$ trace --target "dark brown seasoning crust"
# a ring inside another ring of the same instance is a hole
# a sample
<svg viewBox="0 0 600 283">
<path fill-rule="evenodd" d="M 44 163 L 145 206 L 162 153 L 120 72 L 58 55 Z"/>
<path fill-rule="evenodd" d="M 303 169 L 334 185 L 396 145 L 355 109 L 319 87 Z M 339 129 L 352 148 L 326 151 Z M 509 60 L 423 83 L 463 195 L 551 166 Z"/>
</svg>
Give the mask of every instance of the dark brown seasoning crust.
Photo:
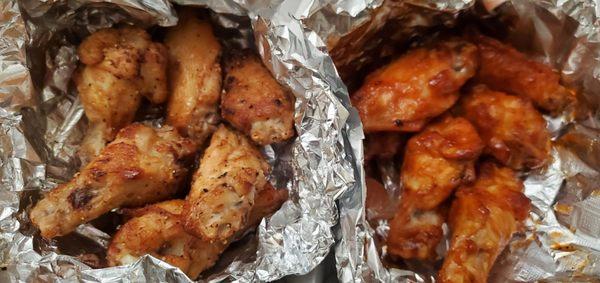
<svg viewBox="0 0 600 283">
<path fill-rule="evenodd" d="M 82 187 L 84 188 L 78 188 L 73 191 L 67 198 L 69 202 L 74 209 L 80 209 L 84 207 L 94 198 L 96 194 L 94 193 L 93 189 L 86 187 Z"/>
</svg>

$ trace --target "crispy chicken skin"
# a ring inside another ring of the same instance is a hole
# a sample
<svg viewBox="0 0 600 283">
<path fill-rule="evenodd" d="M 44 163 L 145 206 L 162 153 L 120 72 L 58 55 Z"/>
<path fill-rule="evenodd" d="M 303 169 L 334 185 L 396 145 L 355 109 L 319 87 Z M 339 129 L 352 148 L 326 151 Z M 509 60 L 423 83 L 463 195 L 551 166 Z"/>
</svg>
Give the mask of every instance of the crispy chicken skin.
<svg viewBox="0 0 600 283">
<path fill-rule="evenodd" d="M 483 143 L 472 124 L 466 119 L 459 117 L 444 116 L 439 122 L 429 125 L 420 133 L 408 140 L 401 172 L 401 179 L 403 190 L 400 201 L 400 205 L 390 224 L 390 230 L 388 240 L 388 250 L 391 255 L 404 258 L 428 259 L 435 256 L 435 249 L 442 236 L 442 225 L 444 221 L 444 209 L 441 205 L 452 193 L 456 187 L 474 180 L 475 176 L 474 163 L 483 150 Z"/>
<path fill-rule="evenodd" d="M 130 213 L 133 218 L 126 222 L 119 230 L 113 238 L 108 248 L 107 257 L 110 266 L 123 265 L 133 263 L 145 254 L 150 254 L 179 268 L 194 280 L 200 273 L 214 265 L 220 255 L 227 247 L 233 238 L 226 242 L 209 242 L 193 236 L 185 231 L 183 225 L 183 220 L 181 216 L 185 202 L 184 200 L 171 200 L 134 210 Z M 268 185 L 263 190 L 259 191 L 256 198 L 256 202 L 250 214 L 250 218 L 246 225 L 241 231 L 244 233 L 257 225 L 261 219 L 275 212 L 287 198 L 287 190 L 277 190 Z"/>
<path fill-rule="evenodd" d="M 552 113 L 556 113 L 561 111 L 568 105 L 575 101 L 574 93 L 561 85 L 559 74 L 553 70 L 548 66 L 530 59 L 512 47 L 496 40 L 482 35 L 474 36 L 473 42 L 477 44 L 480 54 L 480 68 L 476 77 L 478 82 L 488 85 L 493 89 L 521 96 L 530 99 L 538 107 Z"/>
<path fill-rule="evenodd" d="M 106 143 L 114 139 L 119 130 L 132 122 L 136 111 L 140 104 L 141 96 L 145 96 L 153 103 L 157 104 L 165 102 L 168 94 L 166 77 L 167 57 L 166 47 L 159 43 L 152 42 L 149 35 L 142 29 L 131 27 L 125 27 L 119 29 L 111 28 L 99 30 L 88 37 L 81 43 L 78 49 L 78 54 L 82 65 L 74 75 L 74 81 L 77 87 L 80 99 L 90 124 L 88 132 L 82 144 L 80 151 L 84 160 L 88 161 L 99 153 Z"/>
<path fill-rule="evenodd" d="M 107 145 L 96 158 L 95 158 L 68 182 L 60 185 L 51 191 L 31 210 L 30 217 L 35 226 L 39 228 L 43 237 L 48 238 L 64 235 L 72 231 L 79 225 L 94 219 L 114 208 L 130 206 L 138 206 L 166 199 L 175 193 L 187 170 L 183 161 L 193 156 L 195 148 L 191 142 L 177 134 L 175 130 L 169 127 L 156 129 L 140 124 L 134 123 L 122 129 L 118 134 L 115 140 Z"/>
<path fill-rule="evenodd" d="M 500 167 L 492 163 L 486 163 L 481 166 L 479 177 L 472 186 L 464 186 L 458 189 L 449 214 L 449 224 L 451 232 L 451 242 L 449 252 L 445 259 L 438 278 L 439 282 L 486 282 L 489 272 L 498 256 L 506 246 L 513 234 L 519 230 L 530 209 L 530 200 L 522 193 L 523 185 L 511 169 Z"/>
<path fill-rule="evenodd" d="M 264 145 L 284 141 L 294 136 L 294 100 L 292 95 L 276 81 L 257 55 L 247 50 L 238 54 L 232 55 L 226 64 L 224 88 L 221 104 L 221 110 L 223 118 L 236 128 L 246 134 L 255 142 L 260 145 Z"/>
<path fill-rule="evenodd" d="M 182 135 L 192 138 L 200 146 L 216 129 L 220 119 L 218 106 L 221 93 L 222 76 L 220 62 L 221 46 L 213 33 L 212 28 L 208 20 L 202 20 L 196 16 L 193 10 L 182 10 L 180 14 L 180 21 L 178 25 L 169 29 L 166 34 L 165 43 L 169 49 L 169 65 L 168 72 L 171 95 L 167 111 L 167 123 L 178 129 Z"/>
<path fill-rule="evenodd" d="M 368 76 L 362 86 L 352 97 L 353 104 L 358 110 L 366 132 L 385 131 L 400 131 L 413 132 L 421 130 L 430 119 L 441 114 L 448 109 L 458 100 L 460 87 L 470 78 L 474 75 L 478 64 L 477 48 L 472 44 L 457 39 L 453 39 L 428 47 L 423 47 L 412 49 L 389 64 L 377 70 Z"/>
<path fill-rule="evenodd" d="M 364 158 L 367 162 L 374 159 L 390 159 L 397 155 L 402 148 L 405 142 L 405 138 L 402 133 L 392 132 L 380 132 L 376 133 L 367 134 L 365 142 L 365 147 Z"/>
<path fill-rule="evenodd" d="M 241 133 L 221 125 L 213 135 L 209 145 L 200 162 L 200 166 L 194 175 L 191 190 L 186 200 L 184 212 L 184 227 L 189 233 L 208 241 L 224 241 L 242 229 L 246 224 L 252 208 L 255 204 L 255 198 L 256 192 L 262 189 L 267 182 L 266 177 L 269 171 L 269 167 L 261 154 L 248 138 Z"/>
<path fill-rule="evenodd" d="M 514 169 L 538 168 L 547 163 L 551 146 L 550 135 L 546 127 L 546 123 L 542 116 L 527 99 L 491 90 L 485 86 L 480 85 L 471 89 L 469 94 L 461 99 L 461 109 L 463 116 L 474 124 L 486 145 L 485 152 L 493 156 L 503 164 Z"/>
</svg>

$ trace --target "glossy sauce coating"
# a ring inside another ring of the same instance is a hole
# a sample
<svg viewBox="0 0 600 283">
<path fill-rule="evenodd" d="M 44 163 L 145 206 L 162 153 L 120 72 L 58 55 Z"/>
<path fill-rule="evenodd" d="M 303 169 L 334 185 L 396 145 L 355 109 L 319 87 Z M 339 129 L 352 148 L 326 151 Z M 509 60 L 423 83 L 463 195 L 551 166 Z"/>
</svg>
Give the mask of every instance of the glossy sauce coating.
<svg viewBox="0 0 600 283">
<path fill-rule="evenodd" d="M 412 49 L 389 64 L 377 70 L 368 76 L 360 89 L 352 95 L 352 102 L 359 112 L 365 132 L 388 131 L 398 131 L 413 132 L 421 130 L 429 120 L 441 114 L 452 106 L 458 100 L 460 87 L 470 78 L 474 75 L 478 64 L 477 50 L 475 45 L 458 39 L 453 39 L 431 46 Z"/>
</svg>

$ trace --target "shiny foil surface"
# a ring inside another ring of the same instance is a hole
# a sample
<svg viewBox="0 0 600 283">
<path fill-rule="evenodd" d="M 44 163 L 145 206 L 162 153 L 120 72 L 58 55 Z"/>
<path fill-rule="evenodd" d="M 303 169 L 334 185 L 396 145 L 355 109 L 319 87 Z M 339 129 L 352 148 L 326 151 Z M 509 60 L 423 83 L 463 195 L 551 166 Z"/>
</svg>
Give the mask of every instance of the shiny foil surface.
<svg viewBox="0 0 600 283">
<path fill-rule="evenodd" d="M 564 82 L 578 89 L 589 111 L 577 116 L 576 123 L 570 115 L 547 119 L 554 137 L 553 162 L 546 170 L 527 174 L 525 192 L 534 205 L 525 235 L 515 239 L 498 260 L 490 278 L 491 282 L 553 280 L 593 280 L 600 275 L 600 104 L 599 20 L 600 8 L 591 0 L 537 1 L 484 1 L 464 0 L 433 1 L 347 0 L 315 1 L 305 0 L 249 1 L 176 0 L 177 4 L 209 7 L 217 29 L 236 32 L 226 43 L 235 46 L 255 46 L 277 79 L 296 94 L 296 141 L 263 149 L 275 169 L 271 181 L 290 190 L 291 197 L 278 212 L 261 223 L 255 237 L 249 237 L 223 255 L 219 263 L 203 279 L 209 281 L 272 281 L 289 274 L 303 274 L 316 267 L 328 253 L 334 243 L 338 278 L 343 282 L 361 282 L 434 281 L 432 267 L 414 266 L 394 268 L 383 262 L 380 249 L 375 240 L 377 234 L 386 234 L 387 222 L 371 227 L 366 220 L 364 207 L 366 191 L 362 166 L 362 131 L 357 112 L 350 106 L 347 89 L 342 80 L 350 78 L 354 71 L 388 53 L 387 45 L 426 35 L 431 28 L 452 26 L 460 15 L 470 13 L 476 17 L 509 18 L 508 38 L 513 45 L 561 71 Z M 110 235 L 91 225 L 82 225 L 71 237 L 50 242 L 43 241 L 31 226 L 26 212 L 41 194 L 68 179 L 80 168 L 75 152 L 86 127 L 83 111 L 68 81 L 77 63 L 75 52 L 77 40 L 98 29 L 117 23 L 130 23 L 145 27 L 176 25 L 177 15 L 168 0 L 21 0 L 0 1 L 0 121 L 0 243 L 1 281 L 60 280 L 95 282 L 146 281 L 188 282 L 188 278 L 178 270 L 148 255 L 131 266 L 98 269 Z M 395 190 L 393 164 L 381 164 L 388 189 Z"/>
<path fill-rule="evenodd" d="M 117 282 L 189 282 L 189 278 L 177 269 L 151 256 L 145 256 L 132 265 L 104 268 L 105 249 L 111 238 L 102 228 L 117 226 L 112 212 L 93 223 L 81 225 L 73 234 L 50 241 L 43 240 L 32 226 L 26 214 L 42 193 L 71 178 L 81 165 L 76 153 L 87 126 L 83 111 L 70 80 L 77 65 L 76 47 L 81 39 L 100 28 L 126 23 L 148 28 L 155 26 L 174 26 L 178 21 L 173 4 L 166 0 L 18 0 L 0 2 L 1 25 L 0 30 L 0 122 L 0 173 L 2 184 L 0 191 L 0 242 L 1 282 L 54 281 Z M 306 2 L 234 1 L 197 1 L 179 0 L 177 4 L 209 8 L 216 31 L 229 35 L 221 38 L 226 46 L 255 47 L 261 54 L 265 63 L 279 81 L 291 89 L 297 98 L 295 119 L 298 137 L 292 142 L 267 147 L 263 149 L 274 169 L 271 178 L 273 183 L 290 191 L 290 199 L 273 215 L 262 222 L 254 235 L 249 235 L 223 254 L 220 261 L 201 280 L 210 282 L 229 281 L 247 282 L 276 280 L 290 274 L 305 274 L 317 267 L 332 249 L 334 242 L 333 228 L 338 222 L 338 209 L 335 201 L 348 191 L 360 188 L 361 170 L 359 161 L 362 133 L 357 114 L 350 108 L 348 96 L 323 43 L 315 33 L 306 32 L 301 23 L 289 11 L 304 11 Z M 160 111 L 148 109 L 142 118 L 160 124 Z"/>
</svg>

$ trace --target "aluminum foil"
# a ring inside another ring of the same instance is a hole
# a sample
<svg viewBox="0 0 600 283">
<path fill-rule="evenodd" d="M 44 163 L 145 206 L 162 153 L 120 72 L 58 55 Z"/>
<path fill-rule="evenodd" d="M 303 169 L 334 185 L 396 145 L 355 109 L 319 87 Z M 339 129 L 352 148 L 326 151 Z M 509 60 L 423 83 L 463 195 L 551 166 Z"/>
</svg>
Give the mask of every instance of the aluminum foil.
<svg viewBox="0 0 600 283">
<path fill-rule="evenodd" d="M 77 63 L 76 46 L 83 37 L 96 30 L 118 23 L 126 23 L 146 27 L 176 25 L 177 17 L 173 5 L 166 0 L 45 0 L 9 0 L 0 2 L 0 121 L 0 252 L 0 282 L 51 281 L 120 282 L 186 282 L 190 279 L 177 269 L 151 256 L 145 256 L 132 265 L 102 269 L 105 249 L 110 239 L 110 228 L 115 226 L 114 212 L 79 227 L 76 232 L 52 241 L 42 240 L 27 218 L 27 210 L 46 191 L 67 180 L 76 172 L 81 164 L 75 153 L 87 126 L 84 114 L 73 87 L 69 82 Z M 223 255 L 218 263 L 202 280 L 208 281 L 272 281 L 291 274 L 304 274 L 314 269 L 329 253 L 334 243 L 333 227 L 338 223 L 338 211 L 335 200 L 360 187 L 362 176 L 360 164 L 362 130 L 356 113 L 350 106 L 348 96 L 323 43 L 315 33 L 306 32 L 294 13 L 305 13 L 308 2 L 232 1 L 198 1 L 178 0 L 177 4 L 209 7 L 217 31 L 230 35 L 225 40 L 225 46 L 255 46 L 277 79 L 292 90 L 296 96 L 295 115 L 297 138 L 290 143 L 263 148 L 274 168 L 272 180 L 279 187 L 288 188 L 291 198 L 274 215 L 263 220 L 255 233 L 243 239 Z M 159 112 L 151 108 L 140 116 L 160 124 Z"/>
<path fill-rule="evenodd" d="M 593 281 L 600 279 L 600 152 L 600 104 L 599 19 L 600 9 L 596 1 L 575 0 L 555 1 L 397 1 L 357 0 L 312 3 L 309 14 L 299 15 L 309 31 L 317 32 L 326 43 L 338 70 L 350 89 L 357 87 L 354 83 L 368 72 L 370 64 L 386 59 L 406 47 L 413 39 L 430 37 L 440 30 L 459 24 L 462 18 L 497 32 L 502 31 L 511 44 L 535 58 L 560 70 L 565 84 L 578 90 L 583 109 L 554 118 L 546 117 L 553 139 L 552 163 L 545 170 L 527 173 L 525 181 L 525 193 L 532 201 L 533 207 L 525 234 L 517 236 L 497 261 L 489 278 L 490 282 Z M 340 200 L 340 223 L 336 228 L 336 256 L 338 275 L 341 282 L 435 282 L 436 265 L 405 263 L 401 268 L 381 259 L 383 252 L 377 240 L 389 228 L 384 220 L 372 228 L 365 216 L 364 204 L 366 189 L 361 178 L 361 186 L 348 191 Z M 390 172 L 398 171 L 398 165 L 386 163 L 380 165 L 386 189 L 395 190 Z"/>
</svg>

